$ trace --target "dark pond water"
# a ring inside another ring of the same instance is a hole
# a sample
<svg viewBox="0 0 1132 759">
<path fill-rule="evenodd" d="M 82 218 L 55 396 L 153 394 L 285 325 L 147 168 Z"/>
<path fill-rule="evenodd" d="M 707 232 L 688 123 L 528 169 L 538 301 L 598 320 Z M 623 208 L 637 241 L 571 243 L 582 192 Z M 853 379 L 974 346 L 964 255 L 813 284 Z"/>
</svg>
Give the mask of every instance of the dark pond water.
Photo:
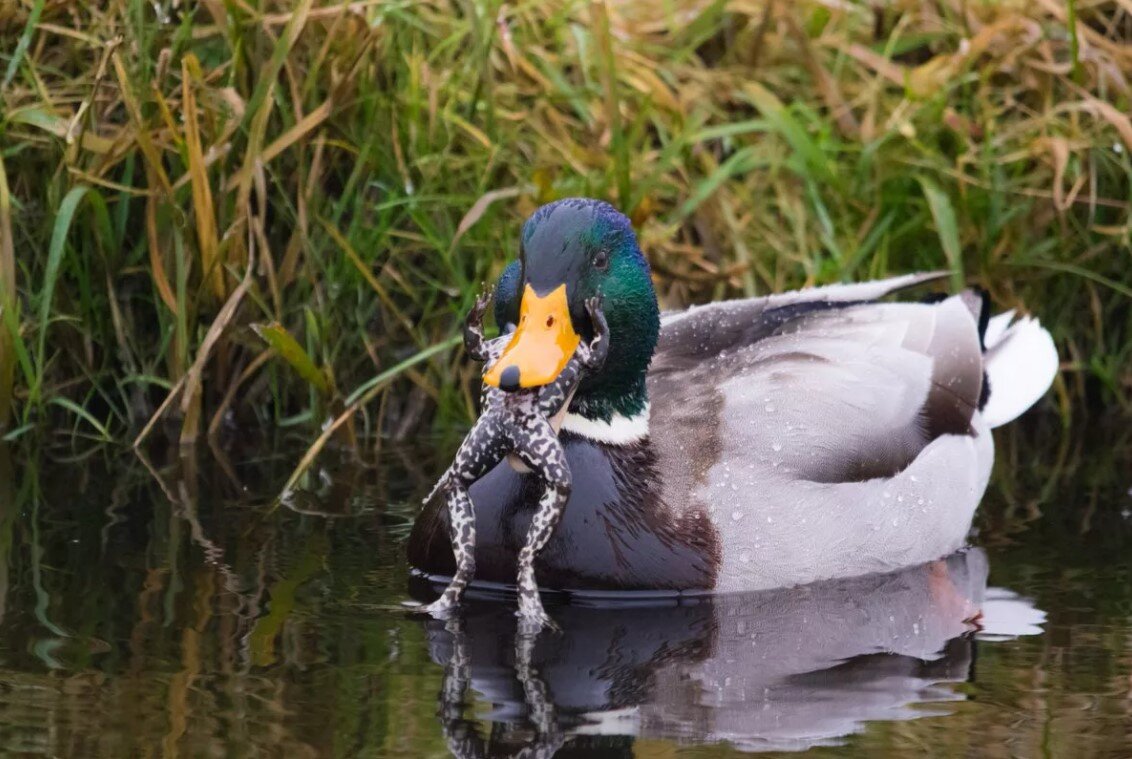
<svg viewBox="0 0 1132 759">
<path fill-rule="evenodd" d="M 465 755 L 723 756 L 745 751 L 811 750 L 818 755 L 1132 756 L 1132 445 L 1126 421 L 1078 421 L 1066 433 L 1057 418 L 1037 415 L 999 433 L 996 475 L 980 513 L 972 550 L 894 575 L 694 603 L 551 607 L 563 631 L 529 646 L 515 640 L 511 604 L 480 598 L 456 625 L 420 620 L 402 610 L 411 585 L 402 550 L 418 503 L 451 449 L 450 444 L 382 449 L 375 468 L 336 466 L 311 474 L 305 491 L 283 508 L 269 505 L 294 456 L 251 452 L 144 461 L 128 451 L 99 450 L 73 461 L 74 451 L 0 451 L 0 746 L 9 754 L 68 756 L 445 756 L 453 749 Z M 963 622 L 981 607 L 981 626 Z"/>
</svg>

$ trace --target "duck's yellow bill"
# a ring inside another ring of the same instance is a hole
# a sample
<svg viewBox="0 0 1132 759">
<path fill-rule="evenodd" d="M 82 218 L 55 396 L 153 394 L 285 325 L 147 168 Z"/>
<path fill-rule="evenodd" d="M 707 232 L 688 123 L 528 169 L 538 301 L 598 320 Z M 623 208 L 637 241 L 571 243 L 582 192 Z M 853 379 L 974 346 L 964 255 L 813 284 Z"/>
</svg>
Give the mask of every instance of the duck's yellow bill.
<svg viewBox="0 0 1132 759">
<path fill-rule="evenodd" d="M 506 390 L 537 387 L 549 384 L 561 373 L 578 346 L 580 338 L 573 328 L 569 313 L 565 283 L 541 298 L 528 283 L 521 299 L 519 323 L 516 330 L 500 357 L 483 378 L 487 384 Z"/>
</svg>

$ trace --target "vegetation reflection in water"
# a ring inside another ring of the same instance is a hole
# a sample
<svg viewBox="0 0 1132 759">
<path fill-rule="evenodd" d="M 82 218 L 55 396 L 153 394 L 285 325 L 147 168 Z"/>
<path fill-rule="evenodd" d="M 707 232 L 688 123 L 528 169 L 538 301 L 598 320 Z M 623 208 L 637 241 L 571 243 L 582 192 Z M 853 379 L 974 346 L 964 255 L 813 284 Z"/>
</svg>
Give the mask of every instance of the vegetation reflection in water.
<svg viewBox="0 0 1132 759">
<path fill-rule="evenodd" d="M 19 449 L 0 453 L 0 744 L 10 751 L 74 756 L 175 755 L 470 755 L 551 754 L 562 746 L 628 755 L 718 755 L 734 751 L 812 748 L 819 753 L 862 751 L 884 755 L 926 750 L 987 755 L 1132 754 L 1132 585 L 1128 431 L 1094 426 L 1067 436 L 1054 418 L 1035 417 L 1000 436 L 998 474 L 979 519 L 978 549 L 892 575 L 745 596 L 623 603 L 590 601 L 550 607 L 563 632 L 530 643 L 514 637 L 513 605 L 473 598 L 463 616 L 448 623 L 410 617 L 401 606 L 411 590 L 402 547 L 421 495 L 444 462 L 449 448 L 385 448 L 377 468 L 344 464 L 317 471 L 282 509 L 271 498 L 294 458 L 235 451 L 153 461 L 102 448 L 86 456 Z M 985 610 L 981 631 L 966 621 L 979 606 Z"/>
</svg>

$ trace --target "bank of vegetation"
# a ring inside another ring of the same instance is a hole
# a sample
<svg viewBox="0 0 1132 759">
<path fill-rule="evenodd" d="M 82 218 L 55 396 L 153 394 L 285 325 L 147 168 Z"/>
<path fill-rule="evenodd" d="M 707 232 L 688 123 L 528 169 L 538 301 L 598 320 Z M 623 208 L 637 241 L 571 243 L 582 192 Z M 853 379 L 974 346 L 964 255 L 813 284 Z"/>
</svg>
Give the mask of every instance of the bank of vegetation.
<svg viewBox="0 0 1132 759">
<path fill-rule="evenodd" d="M 666 306 L 929 268 L 948 268 L 954 280 L 981 284 L 1002 306 L 1034 310 L 1055 333 L 1065 362 L 1059 396 L 1127 410 L 1132 404 L 1132 160 L 1132 7 L 1125 2 L 970 2 L 719 1 L 511 2 L 200 0 L 18 0 L 0 5 L 0 433 L 11 439 L 43 432 L 131 442 L 143 433 L 182 440 L 342 418 L 335 434 L 401 436 L 471 415 L 470 368 L 452 341 L 457 321 L 479 287 L 515 255 L 517 226 L 542 201 L 578 194 L 607 198 L 633 216 Z"/>
</svg>

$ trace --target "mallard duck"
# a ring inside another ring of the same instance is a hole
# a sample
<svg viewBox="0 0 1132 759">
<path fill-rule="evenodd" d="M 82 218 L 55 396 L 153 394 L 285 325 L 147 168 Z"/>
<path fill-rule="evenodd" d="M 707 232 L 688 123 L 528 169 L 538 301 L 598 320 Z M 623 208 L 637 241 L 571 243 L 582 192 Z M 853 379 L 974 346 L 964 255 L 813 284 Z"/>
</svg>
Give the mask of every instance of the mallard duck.
<svg viewBox="0 0 1132 759">
<path fill-rule="evenodd" d="M 991 470 L 995 449 L 990 430 L 1018 416 L 1047 392 L 1059 364 L 1051 338 L 1036 320 L 1004 314 L 990 319 L 985 299 L 973 291 L 909 302 L 880 302 L 886 295 L 939 278 L 936 272 L 720 302 L 660 315 L 648 264 L 628 219 L 606 202 L 569 198 L 539 208 L 522 228 L 519 258 L 504 270 L 496 286 L 495 318 L 513 338 L 485 379 L 511 387 L 533 387 L 553 379 L 570 357 L 565 347 L 589 337 L 583 302 L 600 294 L 609 328 L 609 355 L 600 371 L 582 380 L 557 423 L 574 478 L 564 517 L 535 564 L 540 587 L 583 594 L 625 591 L 725 593 L 785 587 L 912 566 L 948 555 L 964 544 Z M 476 577 L 480 584 L 509 584 L 541 489 L 537 479 L 504 461 L 471 488 L 477 530 Z M 444 508 L 435 500 L 419 515 L 407 546 L 410 565 L 439 582 L 454 571 Z"/>
</svg>

